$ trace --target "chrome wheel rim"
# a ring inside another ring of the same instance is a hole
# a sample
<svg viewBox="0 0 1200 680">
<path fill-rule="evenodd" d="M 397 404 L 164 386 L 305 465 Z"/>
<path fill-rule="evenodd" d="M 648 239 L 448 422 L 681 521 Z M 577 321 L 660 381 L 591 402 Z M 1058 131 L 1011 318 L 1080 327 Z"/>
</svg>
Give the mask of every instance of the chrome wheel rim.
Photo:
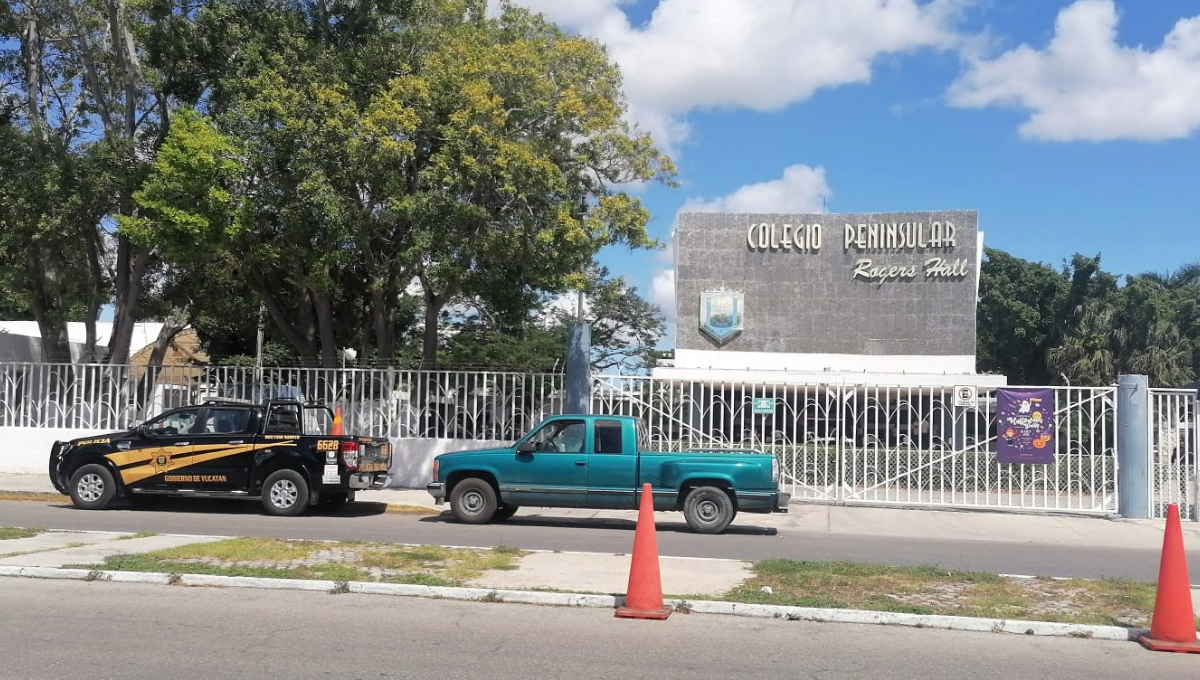
<svg viewBox="0 0 1200 680">
<path fill-rule="evenodd" d="M 90 473 L 81 477 L 77 485 L 77 492 L 81 500 L 88 502 L 97 502 L 102 496 L 105 489 L 105 484 L 103 479 L 97 473 Z"/>
<path fill-rule="evenodd" d="M 460 499 L 464 511 L 470 514 L 477 514 L 483 509 L 485 502 L 482 494 L 477 491 L 467 491 Z"/>
<path fill-rule="evenodd" d="M 717 502 L 709 500 L 704 500 L 697 504 L 697 514 L 700 519 L 705 522 L 711 522 L 716 521 L 719 516 L 720 512 Z"/>
<path fill-rule="evenodd" d="M 281 508 L 288 508 L 296 503 L 299 493 L 298 487 L 291 481 L 286 479 L 277 481 L 271 488 L 270 493 L 270 497 L 271 503 L 276 507 Z"/>
</svg>

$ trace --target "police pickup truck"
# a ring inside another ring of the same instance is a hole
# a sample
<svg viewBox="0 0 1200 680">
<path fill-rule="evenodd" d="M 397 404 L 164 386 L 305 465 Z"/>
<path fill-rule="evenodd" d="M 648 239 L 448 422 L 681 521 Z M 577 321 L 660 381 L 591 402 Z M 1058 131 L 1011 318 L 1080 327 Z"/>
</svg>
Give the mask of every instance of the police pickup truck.
<svg viewBox="0 0 1200 680">
<path fill-rule="evenodd" d="M 49 476 L 58 492 L 69 495 L 76 508 L 105 509 L 119 496 L 134 501 L 147 495 L 259 498 L 268 515 L 296 516 L 312 506 L 334 507 L 353 501 L 357 490 L 385 488 L 390 480 L 391 444 L 385 439 L 322 433 L 321 423 L 339 423 L 327 406 L 291 400 L 269 401 L 263 404 L 216 400 L 169 411 L 127 431 L 53 443 L 49 459 Z"/>
</svg>

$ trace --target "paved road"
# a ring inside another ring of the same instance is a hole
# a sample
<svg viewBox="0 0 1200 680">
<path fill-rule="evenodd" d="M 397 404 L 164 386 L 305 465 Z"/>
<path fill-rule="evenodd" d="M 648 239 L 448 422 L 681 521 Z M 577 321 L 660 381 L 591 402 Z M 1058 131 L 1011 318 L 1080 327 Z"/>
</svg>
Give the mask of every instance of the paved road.
<svg viewBox="0 0 1200 680">
<path fill-rule="evenodd" d="M 695 679 L 820 678 L 824 680 L 867 678 L 942 680 L 1044 678 L 1092 680 L 1195 677 L 1197 657 L 1148 652 L 1135 643 L 1051 638 L 677 614 L 662 622 L 615 619 L 610 610 L 563 608 L 300 592 L 0 579 L 0 596 L 7 614 L 0 618 L 0 677 L 45 680 L 69 678 L 147 680 L 153 679 L 336 678 L 340 680 L 402 678 L 526 680 L 530 678 Z"/>
<path fill-rule="evenodd" d="M 461 525 L 443 518 L 384 514 L 381 503 L 355 503 L 353 513 L 281 518 L 262 515 L 257 502 L 160 500 L 145 509 L 128 509 L 99 512 L 78 510 L 64 503 L 0 501 L 0 525 L 80 530 L 142 531 L 189 534 L 267 536 L 337 540 L 343 539 L 488 547 L 499 545 L 546 550 L 629 553 L 636 522 L 624 520 L 514 518 L 507 523 L 478 526 Z M 662 555 L 755 560 L 769 558 L 820 560 L 847 560 L 896 565 L 928 565 L 1003 573 L 1083 577 L 1116 577 L 1156 581 L 1160 556 L 1158 550 L 1066 547 L 986 541 L 934 540 L 769 530 L 754 527 L 752 516 L 747 516 L 726 535 L 714 536 L 692 534 L 680 520 L 657 522 L 659 550 Z M 1189 552 L 1189 564 L 1200 564 L 1200 551 Z"/>
</svg>

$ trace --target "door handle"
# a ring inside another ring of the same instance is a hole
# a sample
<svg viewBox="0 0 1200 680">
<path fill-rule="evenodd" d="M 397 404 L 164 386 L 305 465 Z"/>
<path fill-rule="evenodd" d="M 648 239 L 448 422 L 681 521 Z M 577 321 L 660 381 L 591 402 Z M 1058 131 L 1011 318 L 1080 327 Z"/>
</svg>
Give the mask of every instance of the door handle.
<svg viewBox="0 0 1200 680">
<path fill-rule="evenodd" d="M 588 464 L 584 461 L 575 461 L 575 465 L 578 466 L 585 466 Z"/>
<path fill-rule="evenodd" d="M 178 447 L 191 445 L 190 444 L 190 442 L 179 442 L 172 444 L 172 446 Z"/>
</svg>

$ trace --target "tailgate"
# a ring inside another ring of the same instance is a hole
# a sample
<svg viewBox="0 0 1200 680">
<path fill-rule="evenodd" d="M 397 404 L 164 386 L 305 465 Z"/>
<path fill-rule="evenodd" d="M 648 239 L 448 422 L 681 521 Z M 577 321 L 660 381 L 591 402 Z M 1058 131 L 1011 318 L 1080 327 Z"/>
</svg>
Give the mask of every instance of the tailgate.
<svg viewBox="0 0 1200 680">
<path fill-rule="evenodd" d="M 389 440 L 381 438 L 359 438 L 359 458 L 357 471 L 367 473 L 385 473 L 390 471 L 392 457 L 391 444 Z"/>
</svg>

